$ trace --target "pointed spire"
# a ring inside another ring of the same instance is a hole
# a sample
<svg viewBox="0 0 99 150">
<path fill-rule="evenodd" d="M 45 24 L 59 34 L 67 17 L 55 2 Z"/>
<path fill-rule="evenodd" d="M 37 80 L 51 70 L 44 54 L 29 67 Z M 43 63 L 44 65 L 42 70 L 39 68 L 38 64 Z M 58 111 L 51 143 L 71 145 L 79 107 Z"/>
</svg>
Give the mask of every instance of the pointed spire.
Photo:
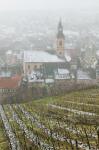
<svg viewBox="0 0 99 150">
<path fill-rule="evenodd" d="M 57 38 L 64 38 L 63 29 L 61 16 L 59 22 L 58 27 L 58 31 Z"/>
<path fill-rule="evenodd" d="M 62 22 L 61 16 L 60 18 L 58 26 L 58 29 L 63 29 Z"/>
</svg>

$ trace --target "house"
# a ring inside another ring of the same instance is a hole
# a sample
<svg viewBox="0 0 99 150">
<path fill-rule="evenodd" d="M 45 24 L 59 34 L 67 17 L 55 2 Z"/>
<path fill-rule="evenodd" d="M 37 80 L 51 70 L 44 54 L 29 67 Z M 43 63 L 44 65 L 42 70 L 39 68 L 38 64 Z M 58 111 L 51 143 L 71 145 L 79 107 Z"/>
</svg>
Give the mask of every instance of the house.
<svg viewBox="0 0 99 150">
<path fill-rule="evenodd" d="M 17 91 L 19 88 L 21 84 L 21 76 L 15 75 L 17 76 L 9 77 L 1 77 L 0 80 L 0 101 L 2 101 L 7 98 L 7 99 L 10 98 L 11 98 L 16 95 Z"/>
<path fill-rule="evenodd" d="M 77 80 L 91 80 L 91 78 L 88 72 L 82 71 L 83 70 L 78 70 L 77 73 Z"/>
<path fill-rule="evenodd" d="M 64 69 L 58 68 L 57 72 L 56 70 L 55 73 L 55 80 L 61 80 L 59 79 L 64 80 L 70 80 L 70 71 L 68 69 Z"/>
</svg>

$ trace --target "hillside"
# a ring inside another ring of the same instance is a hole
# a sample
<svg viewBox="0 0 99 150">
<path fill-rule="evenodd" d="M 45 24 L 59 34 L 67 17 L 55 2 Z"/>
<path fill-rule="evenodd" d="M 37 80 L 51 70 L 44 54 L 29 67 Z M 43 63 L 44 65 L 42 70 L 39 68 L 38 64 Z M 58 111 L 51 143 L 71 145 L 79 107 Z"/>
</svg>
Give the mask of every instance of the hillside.
<svg viewBox="0 0 99 150">
<path fill-rule="evenodd" d="M 41 149 L 46 150 L 90 150 L 88 149 L 94 150 L 98 150 L 99 148 L 99 127 L 98 129 L 99 123 L 99 89 L 97 88 L 98 89 L 94 89 L 78 91 L 69 93 L 63 96 L 52 97 L 34 101 L 26 103 L 9 105 L 0 105 L 0 150 L 41 150 Z"/>
</svg>

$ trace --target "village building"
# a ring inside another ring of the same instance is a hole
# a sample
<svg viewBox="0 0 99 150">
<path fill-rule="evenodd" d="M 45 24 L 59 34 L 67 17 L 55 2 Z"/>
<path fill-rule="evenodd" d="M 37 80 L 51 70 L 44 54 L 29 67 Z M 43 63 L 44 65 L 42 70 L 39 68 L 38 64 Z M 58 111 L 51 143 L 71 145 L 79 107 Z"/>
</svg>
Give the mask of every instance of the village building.
<svg viewBox="0 0 99 150">
<path fill-rule="evenodd" d="M 55 71 L 58 72 L 58 69 L 66 69 L 68 68 L 69 70 L 69 62 L 71 61 L 71 57 L 69 56 L 65 50 L 65 37 L 63 32 L 63 28 L 61 20 L 60 19 L 58 26 L 58 31 L 56 39 L 56 48 L 52 53 L 47 51 L 39 51 L 35 50 L 29 51 L 24 51 L 23 62 L 23 70 L 24 76 L 29 75 L 33 76 L 33 72 L 37 72 L 37 71 L 41 72 L 42 75 L 43 73 L 43 78 L 50 78 L 47 76 L 53 76 L 54 79 L 55 75 L 54 73 Z"/>
<path fill-rule="evenodd" d="M 21 76 L 15 75 L 17 76 L 9 77 L 0 77 L 0 101 L 2 101 L 6 99 L 10 99 L 10 100 L 16 95 L 19 88 L 21 84 Z"/>
</svg>

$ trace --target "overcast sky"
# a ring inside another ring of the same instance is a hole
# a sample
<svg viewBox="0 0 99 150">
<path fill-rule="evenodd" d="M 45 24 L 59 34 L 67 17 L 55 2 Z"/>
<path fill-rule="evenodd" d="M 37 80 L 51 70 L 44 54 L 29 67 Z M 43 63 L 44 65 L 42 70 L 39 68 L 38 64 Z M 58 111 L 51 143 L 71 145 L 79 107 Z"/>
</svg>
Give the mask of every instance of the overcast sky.
<svg viewBox="0 0 99 150">
<path fill-rule="evenodd" d="M 77 10 L 96 10 L 94 9 L 98 10 L 99 8 L 99 0 L 0 0 L 0 10 L 16 10 L 31 9 L 36 10 L 34 9 L 41 10 L 45 10 L 45 9 L 49 10 L 56 9 L 54 10 L 58 9 L 62 9 Z"/>
</svg>

